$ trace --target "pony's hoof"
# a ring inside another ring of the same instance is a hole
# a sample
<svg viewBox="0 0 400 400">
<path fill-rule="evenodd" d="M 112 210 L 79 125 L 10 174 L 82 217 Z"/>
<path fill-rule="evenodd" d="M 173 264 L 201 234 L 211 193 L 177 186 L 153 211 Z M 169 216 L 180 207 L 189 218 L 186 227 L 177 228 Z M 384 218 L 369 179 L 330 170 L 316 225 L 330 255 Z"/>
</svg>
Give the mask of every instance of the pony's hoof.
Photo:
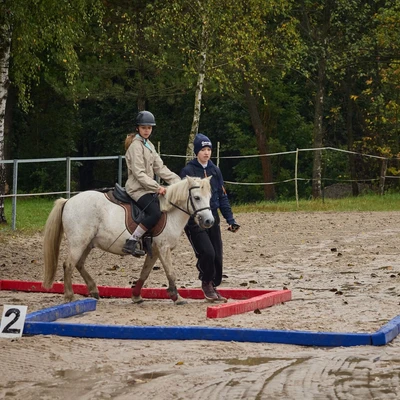
<svg viewBox="0 0 400 400">
<path fill-rule="evenodd" d="M 98 300 L 100 299 L 99 294 L 98 292 L 93 292 L 95 293 L 90 293 L 90 296 Z"/>
<path fill-rule="evenodd" d="M 189 303 L 187 301 L 182 299 L 179 299 L 175 301 L 174 304 L 177 305 L 184 305 Z"/>
<path fill-rule="evenodd" d="M 65 303 L 69 303 L 74 301 L 74 295 L 70 296 L 64 296 Z"/>
<path fill-rule="evenodd" d="M 144 299 L 140 296 L 133 296 L 132 298 L 132 302 L 135 304 L 140 304 L 144 302 Z"/>
</svg>

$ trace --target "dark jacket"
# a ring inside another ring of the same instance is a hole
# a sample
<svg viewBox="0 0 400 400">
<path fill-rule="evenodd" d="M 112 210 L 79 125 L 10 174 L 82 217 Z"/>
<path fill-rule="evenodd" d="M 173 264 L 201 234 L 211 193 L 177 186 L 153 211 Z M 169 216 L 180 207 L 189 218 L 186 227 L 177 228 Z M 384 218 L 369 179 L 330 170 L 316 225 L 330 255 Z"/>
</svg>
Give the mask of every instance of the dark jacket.
<svg viewBox="0 0 400 400">
<path fill-rule="evenodd" d="M 229 225 L 234 224 L 235 222 L 229 201 L 224 186 L 222 174 L 219 168 L 209 159 L 206 169 L 199 163 L 197 159 L 193 159 L 181 170 L 180 175 L 181 179 L 187 176 L 205 178 L 203 177 L 213 176 L 210 181 L 212 190 L 212 195 L 210 203 L 211 210 L 215 213 L 219 209 Z"/>
</svg>

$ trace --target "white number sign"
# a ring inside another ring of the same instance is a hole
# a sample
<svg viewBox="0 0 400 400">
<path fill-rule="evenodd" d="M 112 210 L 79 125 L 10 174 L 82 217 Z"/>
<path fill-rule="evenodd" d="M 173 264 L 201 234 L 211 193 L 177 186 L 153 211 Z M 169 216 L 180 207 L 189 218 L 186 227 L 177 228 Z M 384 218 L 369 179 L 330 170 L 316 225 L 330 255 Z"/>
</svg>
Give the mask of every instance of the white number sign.
<svg viewBox="0 0 400 400">
<path fill-rule="evenodd" d="M 0 325 L 0 338 L 12 338 L 21 337 L 22 335 L 25 320 L 27 311 L 27 306 L 15 305 L 4 305 L 3 312 Z"/>
</svg>

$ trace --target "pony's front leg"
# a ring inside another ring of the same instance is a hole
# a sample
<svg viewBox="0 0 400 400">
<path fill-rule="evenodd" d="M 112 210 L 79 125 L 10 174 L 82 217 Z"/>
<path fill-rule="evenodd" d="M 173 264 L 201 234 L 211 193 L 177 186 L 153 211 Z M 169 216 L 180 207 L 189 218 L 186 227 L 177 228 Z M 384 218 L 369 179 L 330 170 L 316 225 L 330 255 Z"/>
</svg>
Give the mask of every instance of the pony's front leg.
<svg viewBox="0 0 400 400">
<path fill-rule="evenodd" d="M 143 298 L 141 296 L 141 290 L 151 271 L 155 263 L 158 258 L 158 253 L 153 247 L 153 256 L 151 257 L 148 255 L 146 256 L 144 264 L 141 271 L 139 279 L 136 282 L 134 286 L 132 286 L 132 299 L 133 303 L 138 304 L 143 302 Z"/>
<path fill-rule="evenodd" d="M 165 247 L 159 250 L 159 256 L 168 280 L 169 286 L 167 290 L 171 298 L 177 306 L 178 305 L 187 304 L 187 301 L 182 298 L 179 294 L 176 287 L 176 276 L 172 264 L 171 255 L 171 251 L 169 247 Z"/>
</svg>

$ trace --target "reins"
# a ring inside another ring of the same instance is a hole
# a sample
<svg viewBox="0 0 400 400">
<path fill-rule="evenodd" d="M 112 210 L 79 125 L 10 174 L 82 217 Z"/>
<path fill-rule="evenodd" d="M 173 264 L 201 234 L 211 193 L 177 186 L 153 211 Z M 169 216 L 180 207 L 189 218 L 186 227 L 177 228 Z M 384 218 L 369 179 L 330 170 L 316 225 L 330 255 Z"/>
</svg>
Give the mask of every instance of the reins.
<svg viewBox="0 0 400 400">
<path fill-rule="evenodd" d="M 210 207 L 206 207 L 198 209 L 196 209 L 193 200 L 191 191 L 194 189 L 200 189 L 200 186 L 194 186 L 190 188 L 189 189 L 189 195 L 187 201 L 187 210 L 184 209 L 170 201 L 169 202 L 171 205 L 190 216 L 190 218 L 194 218 L 198 213 L 204 210 L 211 210 L 211 208 Z M 192 214 L 188 211 L 189 209 L 189 200 L 191 205 L 194 212 Z"/>
</svg>

